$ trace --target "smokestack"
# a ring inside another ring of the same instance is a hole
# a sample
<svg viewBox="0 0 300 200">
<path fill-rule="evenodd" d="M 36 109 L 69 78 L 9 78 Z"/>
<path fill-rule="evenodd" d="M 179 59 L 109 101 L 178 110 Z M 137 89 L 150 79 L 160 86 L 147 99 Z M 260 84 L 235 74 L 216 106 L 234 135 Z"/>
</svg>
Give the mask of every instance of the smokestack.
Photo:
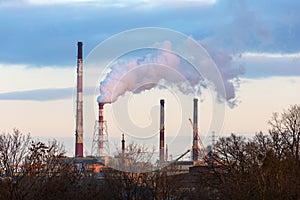
<svg viewBox="0 0 300 200">
<path fill-rule="evenodd" d="M 99 156 L 103 156 L 104 150 L 104 113 L 103 115 L 104 111 L 103 112 L 104 108 L 104 103 L 100 102 L 98 103 L 99 107 L 99 143 L 98 148 L 99 146 L 98 152 L 99 150 L 98 154 Z"/>
<path fill-rule="evenodd" d="M 83 157 L 83 105 L 82 86 L 82 75 L 83 71 L 82 58 L 82 42 L 78 42 L 78 48 L 77 67 L 77 92 L 76 111 L 76 130 L 75 137 L 76 135 L 75 141 L 76 139 L 75 150 L 75 156 L 78 157 Z"/>
<path fill-rule="evenodd" d="M 122 157 L 124 157 L 125 149 L 125 143 L 124 134 L 122 134 L 122 142 L 121 140 L 122 146 Z"/>
<path fill-rule="evenodd" d="M 164 121 L 164 99 L 161 99 L 160 102 L 160 151 L 159 158 L 160 162 L 163 162 L 164 160 L 164 131 L 165 127 L 163 126 L 165 126 Z"/>
<path fill-rule="evenodd" d="M 198 145 L 198 136 L 199 138 L 198 133 L 198 99 L 194 98 L 193 113 L 193 128 L 194 126 L 193 131 L 193 146 L 192 157 L 193 161 L 198 161 L 199 146 Z"/>
<path fill-rule="evenodd" d="M 165 161 L 168 161 L 168 145 L 166 143 L 166 152 Z"/>
</svg>

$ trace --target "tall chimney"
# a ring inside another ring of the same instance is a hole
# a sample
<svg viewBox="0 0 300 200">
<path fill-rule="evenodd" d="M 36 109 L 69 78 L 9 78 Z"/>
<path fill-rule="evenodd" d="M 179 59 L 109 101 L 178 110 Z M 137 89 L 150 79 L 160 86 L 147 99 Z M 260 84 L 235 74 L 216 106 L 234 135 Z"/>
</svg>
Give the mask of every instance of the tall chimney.
<svg viewBox="0 0 300 200">
<path fill-rule="evenodd" d="M 164 99 L 161 99 L 160 102 L 160 151 L 159 158 L 160 162 L 163 162 L 164 160 L 164 131 L 165 127 L 163 126 L 165 126 L 164 121 Z"/>
<path fill-rule="evenodd" d="M 166 143 L 166 150 L 165 161 L 168 161 L 168 145 Z"/>
<path fill-rule="evenodd" d="M 124 157 L 125 149 L 125 143 L 124 134 L 122 134 L 122 142 L 121 140 L 122 146 L 122 157 Z"/>
<path fill-rule="evenodd" d="M 78 42 L 78 49 L 77 68 L 77 92 L 76 111 L 76 130 L 75 137 L 76 135 L 75 141 L 76 139 L 75 150 L 75 156 L 78 157 L 83 157 L 83 105 L 82 86 L 82 75 L 83 71 L 82 58 L 82 42 Z"/>
<path fill-rule="evenodd" d="M 199 138 L 198 133 L 198 99 L 194 98 L 193 113 L 193 144 L 192 157 L 193 161 L 198 161 L 199 148 L 198 143 L 198 136 Z"/>
<path fill-rule="evenodd" d="M 104 108 L 104 103 L 100 102 L 98 103 L 99 107 L 99 145 L 98 145 L 99 147 L 98 152 L 99 150 L 98 154 L 99 156 L 103 156 L 104 150 L 104 113 L 103 115 L 104 111 L 103 112 Z"/>
</svg>

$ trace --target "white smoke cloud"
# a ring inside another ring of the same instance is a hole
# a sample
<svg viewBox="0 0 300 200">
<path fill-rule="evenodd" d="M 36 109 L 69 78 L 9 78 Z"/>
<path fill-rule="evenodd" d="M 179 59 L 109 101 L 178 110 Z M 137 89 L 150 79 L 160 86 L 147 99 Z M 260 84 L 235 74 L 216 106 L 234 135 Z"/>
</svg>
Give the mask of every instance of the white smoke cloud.
<svg viewBox="0 0 300 200">
<path fill-rule="evenodd" d="M 158 55 L 154 55 L 149 53 L 144 56 L 132 59 L 124 63 L 120 62 L 112 65 L 111 70 L 106 76 L 104 80 L 100 84 L 100 93 L 101 95 L 98 101 L 105 102 L 112 102 L 116 101 L 118 97 L 128 91 L 135 93 L 139 93 L 145 90 L 148 90 L 158 86 L 160 81 L 164 80 L 170 84 L 181 83 L 185 81 L 185 77 L 181 74 L 182 68 L 180 68 L 180 64 L 181 60 L 178 56 L 168 51 L 172 49 L 172 44 L 166 40 L 161 47 L 162 51 L 159 51 Z"/>
<path fill-rule="evenodd" d="M 120 61 L 112 65 L 110 71 L 100 84 L 100 95 L 98 99 L 99 102 L 115 102 L 119 96 L 123 95 L 127 92 L 138 93 L 155 88 L 163 88 L 163 85 L 168 85 L 178 90 L 184 94 L 190 94 L 197 95 L 201 94 L 201 89 L 206 88 L 208 83 L 206 79 L 211 77 L 204 77 L 190 64 L 186 60 L 173 52 L 172 44 L 169 40 L 162 43 L 155 44 L 156 49 L 152 49 L 151 53 L 146 53 L 146 55 L 138 56 L 126 61 Z M 217 65 L 223 79 L 223 84 L 226 91 L 226 96 L 220 96 L 220 99 L 228 101 L 230 105 L 234 105 L 235 99 L 234 85 L 237 80 L 236 77 L 242 73 L 242 70 L 230 67 L 230 57 L 223 55 L 218 55 L 217 61 L 222 63 Z M 208 61 L 208 57 L 203 56 L 203 60 L 196 61 L 202 65 L 202 69 L 208 71 L 211 69 L 212 65 L 211 61 Z M 218 93 L 221 88 L 216 86 L 215 89 Z M 186 44 L 186 48 L 189 49 L 189 43 L 187 40 Z"/>
</svg>

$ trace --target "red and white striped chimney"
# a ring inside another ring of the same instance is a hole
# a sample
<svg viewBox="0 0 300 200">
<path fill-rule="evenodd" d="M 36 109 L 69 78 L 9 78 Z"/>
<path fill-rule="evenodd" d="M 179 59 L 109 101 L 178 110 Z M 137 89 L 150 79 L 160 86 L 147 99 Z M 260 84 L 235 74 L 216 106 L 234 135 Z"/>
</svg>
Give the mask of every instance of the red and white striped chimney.
<svg viewBox="0 0 300 200">
<path fill-rule="evenodd" d="M 76 130 L 75 137 L 76 135 L 75 141 L 76 139 L 75 150 L 75 156 L 78 157 L 83 157 L 83 98 L 82 93 L 83 89 L 82 84 L 82 75 L 83 71 L 82 58 L 82 42 L 78 42 L 78 49 L 77 68 L 77 92 L 76 111 Z"/>
<path fill-rule="evenodd" d="M 124 134 L 122 134 L 122 141 L 121 139 L 122 147 L 122 157 L 124 157 L 125 153 L 125 143 Z"/>
<path fill-rule="evenodd" d="M 100 102 L 98 103 L 99 107 L 99 147 L 98 152 L 99 150 L 98 154 L 99 156 L 103 156 L 104 150 L 104 103 Z"/>
<path fill-rule="evenodd" d="M 194 98 L 193 103 L 194 101 L 193 110 L 193 128 L 194 126 L 193 135 L 193 140 L 192 157 L 193 161 L 198 161 L 199 148 L 198 143 L 198 136 L 199 138 L 198 133 L 198 99 Z"/>
<path fill-rule="evenodd" d="M 164 136 L 165 138 L 164 133 L 165 128 L 164 119 L 164 99 L 161 99 L 160 102 L 160 142 L 159 161 L 162 162 L 163 162 L 165 158 L 164 157 Z"/>
</svg>

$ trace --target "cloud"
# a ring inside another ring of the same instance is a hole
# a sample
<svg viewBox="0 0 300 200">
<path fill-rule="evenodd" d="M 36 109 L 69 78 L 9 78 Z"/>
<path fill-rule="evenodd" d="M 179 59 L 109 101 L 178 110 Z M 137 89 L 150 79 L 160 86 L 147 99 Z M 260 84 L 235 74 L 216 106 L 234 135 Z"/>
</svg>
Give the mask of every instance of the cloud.
<svg viewBox="0 0 300 200">
<path fill-rule="evenodd" d="M 201 6 L 213 4 L 217 1 L 215 0 L 184 0 L 186 1 L 178 0 L 173 1 L 169 0 L 151 0 L 153 1 L 145 0 L 141 1 L 129 0 L 118 0 L 114 1 L 108 0 L 42 0 L 44 1 L 36 0 L 0 0 L 0 5 L 5 6 L 17 6 L 22 5 L 41 6 L 58 5 L 69 4 L 73 5 L 80 4 L 78 5 L 87 4 L 91 4 L 95 6 L 108 8 L 106 7 L 137 7 L 141 8 L 141 7 L 145 8 L 149 7 L 150 8 L 156 7 L 164 5 L 173 6 L 180 6 L 190 4 Z"/>
<path fill-rule="evenodd" d="M 75 99 L 76 97 L 76 92 L 75 88 L 50 88 L 46 89 L 37 89 L 35 90 L 17 91 L 2 93 L 0 93 L 0 101 L 7 100 L 11 100 L 30 101 L 51 101 L 58 100 L 71 99 L 71 98 Z M 95 92 L 95 88 L 84 88 L 87 90 L 83 91 L 84 95 L 93 95 Z"/>
<path fill-rule="evenodd" d="M 245 52 L 247 53 L 240 54 L 237 59 L 239 63 L 241 59 L 245 64 L 245 68 L 246 72 L 244 76 L 251 78 L 262 78 L 276 76 L 300 76 L 300 54 L 298 53 L 287 54 L 267 53 L 255 53 Z M 235 62 L 235 58 L 233 58 L 233 63 Z"/>
<path fill-rule="evenodd" d="M 0 89 L 0 93 L 15 91 L 20 91 L 40 89 L 53 88 L 62 88 L 75 87 L 76 83 L 76 70 L 75 65 L 72 69 L 71 67 L 66 68 L 55 66 L 44 66 L 40 68 L 26 65 L 15 65 L 0 63 L 0 83 L 1 87 Z"/>
<path fill-rule="evenodd" d="M 0 5 L 0 23 L 2 25 L 0 35 L 2 46 L 5 50 L 0 53 L 0 62 L 4 63 L 25 64 L 29 66 L 49 66 L 58 65 L 63 67 L 76 66 L 76 43 L 79 39 L 84 42 L 84 58 L 88 55 L 99 43 L 113 35 L 132 28 L 149 27 L 159 27 L 170 28 L 191 36 L 205 46 L 211 54 L 221 52 L 230 55 L 240 54 L 244 52 L 293 53 L 300 52 L 300 42 L 299 38 L 300 32 L 300 14 L 298 10 L 300 2 L 296 1 L 283 2 L 279 0 L 272 1 L 272 7 L 269 2 L 239 1 L 215 1 L 211 0 L 187 1 L 144 1 L 140 3 L 133 1 L 107 1 L 79 0 L 51 1 L 25 0 L 5 1 L 1 0 Z M 10 2 L 26 4 L 29 6 L 5 7 L 1 6 Z M 148 6 L 149 9 L 143 9 L 142 5 Z M 45 5 L 35 6 L 39 4 L 43 1 Z M 113 6 L 123 4 L 125 6 Z"/>
<path fill-rule="evenodd" d="M 58 88 L 56 89 L 43 89 L 33 90 L 23 91 L 19 91 L 4 93 L 0 93 L 0 100 L 17 100 L 36 101 L 45 101 L 58 100 L 72 98 L 73 94 L 73 88 Z"/>
</svg>

